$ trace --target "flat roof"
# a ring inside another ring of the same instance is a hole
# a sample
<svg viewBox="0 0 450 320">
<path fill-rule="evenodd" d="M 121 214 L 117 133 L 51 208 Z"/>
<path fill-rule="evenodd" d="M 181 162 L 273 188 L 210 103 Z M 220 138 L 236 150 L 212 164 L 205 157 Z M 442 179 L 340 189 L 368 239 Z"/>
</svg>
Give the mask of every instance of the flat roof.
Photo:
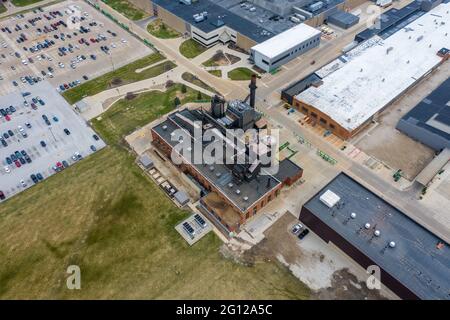
<svg viewBox="0 0 450 320">
<path fill-rule="evenodd" d="M 423 129 L 439 136 L 440 136 L 450 142 L 450 77 L 437 88 L 425 98 L 415 107 L 402 117 L 401 121 L 412 123 L 419 128 Z M 450 48 L 450 41 L 446 43 Z"/>
<path fill-rule="evenodd" d="M 257 42 L 261 42 L 267 40 L 273 33 L 266 29 L 257 25 L 249 20 L 245 19 L 234 13 L 224 7 L 220 6 L 209 0 L 203 0 L 187 5 L 175 0 L 152 0 L 153 3 L 161 7 L 206 33 L 208 33 L 222 27 L 222 25 L 218 26 L 216 21 L 221 20 L 223 24 L 245 36 Z M 198 23 L 194 20 L 193 15 L 207 11 L 208 13 L 208 18 Z"/>
<path fill-rule="evenodd" d="M 227 198 L 239 208 L 244 211 L 251 207 L 256 201 L 275 188 L 281 183 L 276 177 L 269 175 L 261 175 L 258 179 L 254 179 L 250 181 L 246 181 L 238 182 L 232 173 L 231 169 L 226 164 L 216 164 L 208 165 L 203 163 L 199 164 L 190 164 L 206 179 L 219 190 Z M 183 128 L 182 123 L 176 122 L 174 115 L 180 113 L 184 116 L 192 120 L 201 120 L 195 118 L 195 114 L 186 109 L 170 114 L 167 119 L 156 126 L 152 128 L 161 138 L 173 147 L 179 143 L 178 141 L 173 141 L 171 133 L 178 129 Z M 191 137 L 186 131 L 186 138 L 191 139 Z M 204 148 L 209 144 L 205 143 L 201 146 Z"/>
<path fill-rule="evenodd" d="M 256 51 L 270 59 L 278 56 L 289 50 L 297 45 L 310 39 L 322 33 L 318 30 L 306 24 L 302 23 L 287 30 L 257 45 L 251 48 L 251 50 Z"/>
<path fill-rule="evenodd" d="M 450 23 L 449 4 L 441 4 L 429 12 L 418 18 L 406 27 L 384 40 L 378 41 L 372 46 L 368 47 L 341 68 L 325 77 L 321 86 L 317 87 L 312 87 L 297 95 L 297 99 L 320 110 L 349 131 L 355 130 L 440 63 L 443 59 L 436 55 L 441 48 L 449 45 Z"/>
<path fill-rule="evenodd" d="M 348 176 L 344 173 L 341 173 L 328 184 L 304 205 L 308 210 L 392 276 L 422 299 L 450 299 L 450 245 L 445 242 L 366 188 Z M 340 204 L 336 205 L 330 209 L 319 199 L 328 189 L 341 198 Z M 396 242 L 394 249 L 387 245 L 392 241 Z M 370 224 L 369 230 L 364 227 L 366 222 Z M 379 236 L 374 236 L 375 230 L 379 230 Z M 355 218 L 350 218 L 352 212 L 356 214 Z M 445 244 L 440 248 L 436 247 L 440 243 Z"/>
</svg>

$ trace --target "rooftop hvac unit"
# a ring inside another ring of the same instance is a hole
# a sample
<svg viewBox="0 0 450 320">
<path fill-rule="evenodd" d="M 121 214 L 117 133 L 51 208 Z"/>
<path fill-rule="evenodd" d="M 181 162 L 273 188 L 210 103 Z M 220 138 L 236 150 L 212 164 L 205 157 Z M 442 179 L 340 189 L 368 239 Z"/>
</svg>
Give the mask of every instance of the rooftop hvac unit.
<svg viewBox="0 0 450 320">
<path fill-rule="evenodd" d="M 394 241 L 390 241 L 389 243 L 389 247 L 392 248 L 393 248 L 397 245 L 396 244 Z"/>
<path fill-rule="evenodd" d="M 291 21 L 295 23 L 299 23 L 302 21 L 300 19 L 294 16 L 292 16 L 290 17 L 290 21 Z"/>
<path fill-rule="evenodd" d="M 249 198 L 246 196 L 242 199 L 245 201 L 248 201 Z"/>
<path fill-rule="evenodd" d="M 191 5 L 192 3 L 192 1 L 190 0 L 179 0 L 179 4 L 180 3 L 187 5 Z"/>
<path fill-rule="evenodd" d="M 163 125 L 162 128 L 165 132 L 167 129 L 167 125 Z"/>
<path fill-rule="evenodd" d="M 364 226 L 365 229 L 370 229 L 371 226 L 370 223 L 366 223 Z"/>
<path fill-rule="evenodd" d="M 236 195 L 237 193 L 239 195 L 241 192 L 238 188 L 236 191 Z"/>
<path fill-rule="evenodd" d="M 335 205 L 340 201 L 340 197 L 336 194 L 330 190 L 327 190 L 327 191 L 319 197 L 320 201 L 325 204 L 328 208 L 332 208 Z"/>
<path fill-rule="evenodd" d="M 375 230 L 374 233 L 375 236 L 378 237 L 382 234 L 381 233 L 380 230 Z"/>
</svg>

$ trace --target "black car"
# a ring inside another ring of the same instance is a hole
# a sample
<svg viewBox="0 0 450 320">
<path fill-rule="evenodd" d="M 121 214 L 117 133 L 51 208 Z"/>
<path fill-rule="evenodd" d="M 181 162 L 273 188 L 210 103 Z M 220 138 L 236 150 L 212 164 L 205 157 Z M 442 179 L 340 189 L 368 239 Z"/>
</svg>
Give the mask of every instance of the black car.
<svg viewBox="0 0 450 320">
<path fill-rule="evenodd" d="M 35 174 L 31 174 L 30 179 L 31 177 L 31 179 L 34 183 L 38 183 L 39 181 L 36 175 Z"/>
<path fill-rule="evenodd" d="M 4 191 L 0 191 L 0 200 L 5 200 L 6 197 L 5 196 L 3 192 Z"/>
<path fill-rule="evenodd" d="M 99 139 L 99 138 L 95 133 L 93 136 L 94 140 L 98 141 Z"/>
<path fill-rule="evenodd" d="M 309 232 L 309 229 L 305 228 L 298 236 L 298 237 L 301 241 Z"/>
<path fill-rule="evenodd" d="M 45 141 L 40 141 L 40 145 L 43 147 L 46 147 L 46 145 Z"/>
<path fill-rule="evenodd" d="M 70 135 L 70 131 L 66 128 L 65 127 L 64 131 L 66 135 Z"/>
</svg>

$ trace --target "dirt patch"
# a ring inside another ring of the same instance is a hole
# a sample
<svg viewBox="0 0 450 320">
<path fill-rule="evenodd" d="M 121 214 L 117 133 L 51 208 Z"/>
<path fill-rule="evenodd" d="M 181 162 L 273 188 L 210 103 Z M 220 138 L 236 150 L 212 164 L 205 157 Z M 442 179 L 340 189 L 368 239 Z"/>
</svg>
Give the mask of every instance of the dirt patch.
<svg viewBox="0 0 450 320">
<path fill-rule="evenodd" d="M 236 63 L 240 61 L 242 59 L 238 57 L 228 53 L 225 53 L 226 58 L 229 60 L 231 65 Z"/>
<path fill-rule="evenodd" d="M 341 269 L 333 274 L 331 287 L 320 290 L 312 294 L 311 299 L 324 300 L 362 300 L 360 299 L 369 300 L 388 300 L 380 294 L 378 290 L 370 290 L 365 283 L 360 281 L 347 269 Z"/>
<path fill-rule="evenodd" d="M 241 53 L 248 54 L 248 52 L 242 48 L 238 47 L 236 44 L 232 43 L 231 42 L 228 46 L 228 48 L 236 51 Z"/>
<path fill-rule="evenodd" d="M 119 86 L 123 84 L 123 80 L 119 78 L 114 78 L 113 80 L 112 78 L 111 85 L 113 87 Z"/>
<path fill-rule="evenodd" d="M 125 97 L 126 100 L 130 101 L 136 98 L 137 96 L 138 95 L 132 92 L 128 92 Z"/>
</svg>

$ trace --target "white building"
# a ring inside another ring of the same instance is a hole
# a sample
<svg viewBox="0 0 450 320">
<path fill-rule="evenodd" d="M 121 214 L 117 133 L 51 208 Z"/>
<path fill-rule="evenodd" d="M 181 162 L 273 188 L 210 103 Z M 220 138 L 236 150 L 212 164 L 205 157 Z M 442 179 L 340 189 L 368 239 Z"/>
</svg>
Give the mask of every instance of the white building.
<svg viewBox="0 0 450 320">
<path fill-rule="evenodd" d="M 251 48 L 251 55 L 254 61 L 255 65 L 264 70 L 269 72 L 286 63 L 313 48 L 319 46 L 321 33 L 319 30 L 305 24 L 300 24 L 279 34 Z"/>
<path fill-rule="evenodd" d="M 358 53 L 352 55 L 353 50 L 349 52 L 352 58 L 345 63 L 336 63 L 330 64 L 334 72 L 321 74 L 323 78 L 323 84 L 317 87 L 311 87 L 301 93 L 294 98 L 296 106 L 303 112 L 318 120 L 319 124 L 346 138 L 354 135 L 377 114 L 421 79 L 442 63 L 442 58 L 436 54 L 443 48 L 450 48 L 450 2 L 438 6 L 384 40 L 378 37 L 371 39 L 369 45 L 363 44 L 361 48 L 354 49 Z"/>
</svg>

